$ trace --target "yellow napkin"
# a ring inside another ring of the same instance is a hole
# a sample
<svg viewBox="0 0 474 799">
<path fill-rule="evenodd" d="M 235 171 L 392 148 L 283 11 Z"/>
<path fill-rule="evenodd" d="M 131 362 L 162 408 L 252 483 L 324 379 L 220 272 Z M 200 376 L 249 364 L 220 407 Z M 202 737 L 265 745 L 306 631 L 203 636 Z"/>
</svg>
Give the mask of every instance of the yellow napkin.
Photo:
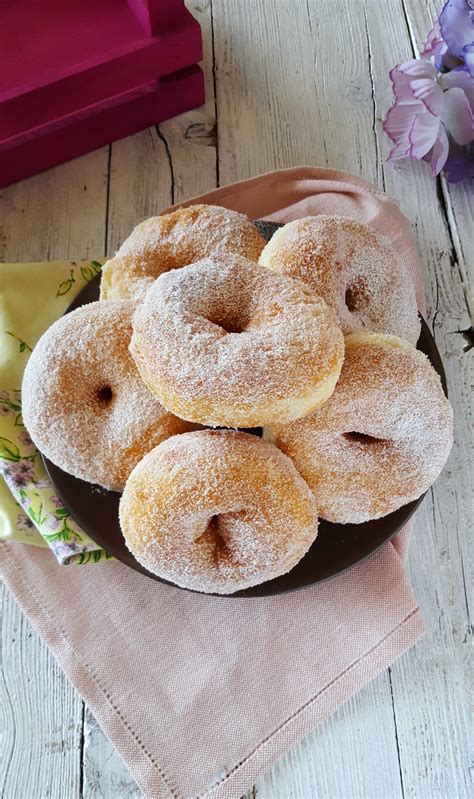
<svg viewBox="0 0 474 799">
<path fill-rule="evenodd" d="M 96 563 L 110 557 L 77 525 L 56 495 L 47 475 L 38 452 L 32 443 L 22 422 L 20 389 L 24 369 L 32 349 L 43 332 L 62 315 L 78 292 L 100 271 L 101 263 L 97 261 L 79 261 L 75 262 L 50 262 L 0 265 L 0 472 L 4 478 L 0 482 L 0 537 L 50 547 L 60 563 Z"/>
</svg>

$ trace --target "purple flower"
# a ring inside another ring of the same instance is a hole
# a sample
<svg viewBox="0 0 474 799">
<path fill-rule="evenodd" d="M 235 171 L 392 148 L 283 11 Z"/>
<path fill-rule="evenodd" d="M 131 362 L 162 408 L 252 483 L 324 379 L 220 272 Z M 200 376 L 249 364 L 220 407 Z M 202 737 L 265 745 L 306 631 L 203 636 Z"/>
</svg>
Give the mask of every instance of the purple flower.
<svg viewBox="0 0 474 799">
<path fill-rule="evenodd" d="M 474 77 L 474 0 L 448 0 L 442 10 L 439 19 L 439 28 L 442 37 L 447 46 L 447 51 L 453 56 L 460 60 L 471 77 Z"/>
<path fill-rule="evenodd" d="M 433 58 L 436 67 L 438 71 L 453 69 L 462 66 L 463 62 L 458 58 L 448 51 L 448 47 L 441 34 L 439 19 L 437 19 L 429 33 L 421 54 L 423 58 Z"/>
<path fill-rule="evenodd" d="M 60 519 L 51 513 L 46 513 L 44 520 L 44 525 L 47 530 L 51 532 L 56 532 L 61 527 L 62 523 Z"/>
<path fill-rule="evenodd" d="M 16 529 L 23 532 L 27 533 L 31 533 L 32 528 L 34 527 L 33 523 L 29 517 L 24 513 L 20 512 L 18 515 L 16 525 Z"/>
<path fill-rule="evenodd" d="M 8 463 L 3 470 L 3 474 L 6 481 L 14 491 L 27 486 L 32 481 L 34 474 L 34 469 L 33 465 L 30 461 L 20 460 L 20 461 Z"/>
<path fill-rule="evenodd" d="M 467 147 L 460 147 L 454 141 L 450 141 L 449 155 L 444 167 L 448 180 L 452 183 L 456 183 L 469 178 L 474 178 L 474 143 Z"/>
<path fill-rule="evenodd" d="M 73 538 L 66 541 L 60 540 L 55 540 L 50 543 L 50 545 L 57 559 L 64 564 L 70 563 L 75 554 L 79 554 L 86 551 L 86 547 Z"/>
<path fill-rule="evenodd" d="M 383 125 L 385 131 L 393 143 L 388 160 L 392 161 L 407 157 L 427 160 L 431 165 L 433 175 L 438 175 L 447 160 L 449 148 L 448 131 L 458 145 L 466 145 L 474 139 L 474 101 L 472 80 L 466 72 L 456 71 L 440 75 L 428 60 L 420 59 L 406 62 L 396 67 L 390 73 L 396 102 L 388 112 Z"/>
<path fill-rule="evenodd" d="M 33 443 L 29 434 L 25 429 L 24 431 L 23 431 L 19 434 L 18 439 L 20 442 L 26 446 L 31 447 Z"/>
<path fill-rule="evenodd" d="M 60 498 L 56 495 L 52 495 L 50 498 L 51 503 L 57 508 L 61 508 L 64 507 L 64 504 Z"/>
</svg>

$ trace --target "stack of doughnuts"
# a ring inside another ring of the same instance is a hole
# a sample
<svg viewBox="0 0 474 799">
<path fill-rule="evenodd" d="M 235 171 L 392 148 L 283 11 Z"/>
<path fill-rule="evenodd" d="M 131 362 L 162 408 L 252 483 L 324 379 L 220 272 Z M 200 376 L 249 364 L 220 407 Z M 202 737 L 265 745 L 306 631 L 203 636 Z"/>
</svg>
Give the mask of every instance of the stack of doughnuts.
<svg viewBox="0 0 474 799">
<path fill-rule="evenodd" d="M 438 377 L 425 356 L 415 348 L 420 327 L 412 281 L 392 248 L 369 227 L 342 217 L 324 215 L 297 220 L 279 228 L 267 244 L 253 223 L 243 215 L 217 206 L 197 205 L 142 222 L 103 268 L 100 299 L 60 318 L 41 338 L 28 361 L 22 388 L 24 421 L 35 444 L 51 461 L 78 478 L 121 493 L 119 517 L 126 544 L 137 560 L 151 572 L 179 586 L 200 592 L 229 594 L 274 578 L 292 569 L 316 539 L 319 518 L 338 523 L 359 523 L 388 514 L 424 493 L 445 464 L 452 442 L 452 412 Z M 262 438 L 245 431 L 259 427 Z"/>
</svg>

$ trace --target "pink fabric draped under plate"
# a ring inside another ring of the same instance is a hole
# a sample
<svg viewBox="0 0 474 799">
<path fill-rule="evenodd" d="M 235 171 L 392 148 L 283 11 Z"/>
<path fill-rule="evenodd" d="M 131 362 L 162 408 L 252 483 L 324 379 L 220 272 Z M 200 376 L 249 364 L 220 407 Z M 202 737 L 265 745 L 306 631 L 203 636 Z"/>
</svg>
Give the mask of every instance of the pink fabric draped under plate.
<svg viewBox="0 0 474 799">
<path fill-rule="evenodd" d="M 424 627 L 403 567 L 410 533 L 408 527 L 366 561 L 332 580 L 292 594 L 256 599 L 199 595 L 159 584 L 115 561 L 91 567 L 59 566 L 48 551 L 13 543 L 0 543 L 0 572 L 9 588 L 120 753 L 148 799 L 235 799 L 247 791 L 262 771 L 415 642 Z M 345 173 L 306 167 L 272 173 L 214 191 L 188 202 L 213 202 L 245 213 L 250 217 L 284 222 L 309 214 L 338 213 L 372 225 L 392 243 L 415 282 L 419 308 L 424 310 L 419 264 L 408 224 L 394 201 L 366 182 Z"/>
</svg>

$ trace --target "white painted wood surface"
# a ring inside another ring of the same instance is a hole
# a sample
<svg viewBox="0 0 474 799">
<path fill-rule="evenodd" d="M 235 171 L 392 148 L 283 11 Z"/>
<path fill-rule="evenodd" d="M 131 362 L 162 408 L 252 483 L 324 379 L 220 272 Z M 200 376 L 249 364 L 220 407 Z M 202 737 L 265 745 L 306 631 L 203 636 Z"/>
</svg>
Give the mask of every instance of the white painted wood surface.
<svg viewBox="0 0 474 799">
<path fill-rule="evenodd" d="M 455 799 L 472 795 L 472 768 L 469 763 L 468 708 L 470 614 L 472 512 L 469 479 L 472 357 L 460 332 L 470 327 L 460 278 L 474 268 L 474 185 L 451 187 L 432 180 L 423 164 L 384 165 L 387 146 L 380 122 L 392 99 L 387 72 L 396 63 L 412 57 L 442 5 L 434 0 L 209 0 L 192 0 L 188 4 L 201 22 L 204 37 L 207 96 L 206 106 L 2 191 L 0 258 L 8 261 L 100 255 L 113 252 L 135 223 L 166 205 L 226 183 L 276 168 L 301 164 L 328 165 L 362 175 L 393 194 L 412 223 L 424 264 L 428 316 L 446 367 L 451 398 L 456 410 L 456 444 L 448 465 L 419 512 L 410 552 L 410 574 L 427 626 L 427 635 L 407 654 L 281 760 L 248 791 L 261 799 L 432 799 Z M 48 797 L 52 799 L 138 799 L 141 794 L 123 763 L 5 590 L 0 596 L 2 617 L 0 689 L 0 796 L 9 799 Z"/>
</svg>

